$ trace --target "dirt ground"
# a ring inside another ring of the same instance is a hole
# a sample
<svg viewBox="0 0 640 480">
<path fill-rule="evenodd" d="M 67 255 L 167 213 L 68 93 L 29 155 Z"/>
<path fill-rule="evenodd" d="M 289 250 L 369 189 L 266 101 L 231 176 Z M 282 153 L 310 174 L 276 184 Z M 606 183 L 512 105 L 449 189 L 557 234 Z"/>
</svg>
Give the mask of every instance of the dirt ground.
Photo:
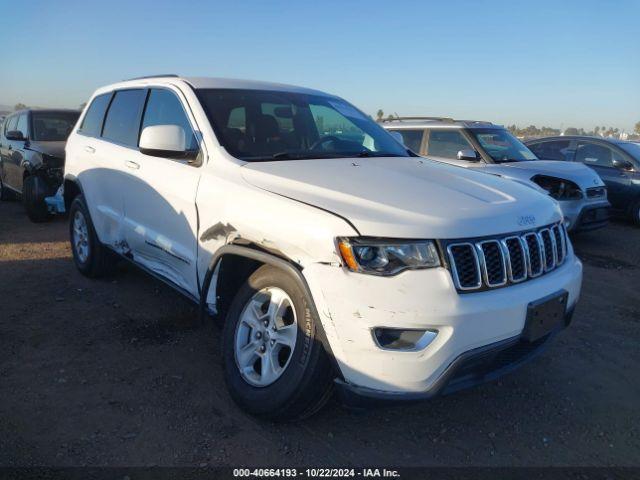
<svg viewBox="0 0 640 480">
<path fill-rule="evenodd" d="M 66 218 L 39 225 L 28 222 L 19 203 L 0 202 L 0 466 L 71 466 L 228 465 L 283 466 L 376 465 L 627 466 L 640 464 L 640 307 L 637 299 L 640 280 L 640 229 L 623 222 L 614 222 L 607 229 L 574 237 L 575 248 L 585 264 L 584 290 L 572 324 L 541 357 L 498 382 L 420 404 L 359 412 L 350 411 L 333 402 L 315 417 L 296 424 L 279 425 L 258 421 L 242 413 L 231 401 L 222 378 L 218 329 L 211 324 L 197 326 L 195 306 L 172 290 L 130 266 L 123 266 L 110 280 L 90 281 L 77 273 L 70 258 Z"/>
</svg>

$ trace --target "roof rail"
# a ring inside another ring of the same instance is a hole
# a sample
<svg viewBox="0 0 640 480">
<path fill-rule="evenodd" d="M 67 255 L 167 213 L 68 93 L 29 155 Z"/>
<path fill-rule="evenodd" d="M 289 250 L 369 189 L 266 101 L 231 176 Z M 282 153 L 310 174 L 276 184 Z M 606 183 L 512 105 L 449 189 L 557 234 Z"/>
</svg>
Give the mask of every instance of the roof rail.
<svg viewBox="0 0 640 480">
<path fill-rule="evenodd" d="M 140 80 L 145 79 L 158 78 L 167 77 L 176 78 L 180 76 L 176 74 L 158 74 L 156 75 L 152 75 L 136 77 L 124 80 L 125 81 Z"/>
<path fill-rule="evenodd" d="M 411 120 L 428 120 L 446 122 L 452 122 L 456 121 L 453 118 L 447 117 L 420 116 L 396 116 L 392 118 L 388 118 L 381 120 L 384 122 L 396 121 Z"/>
</svg>

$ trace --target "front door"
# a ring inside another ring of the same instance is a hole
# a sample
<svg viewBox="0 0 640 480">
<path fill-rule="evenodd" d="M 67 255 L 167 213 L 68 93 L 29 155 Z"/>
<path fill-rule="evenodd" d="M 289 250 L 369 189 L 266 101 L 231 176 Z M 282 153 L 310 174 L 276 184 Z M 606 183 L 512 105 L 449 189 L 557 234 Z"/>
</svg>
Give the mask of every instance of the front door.
<svg viewBox="0 0 640 480">
<path fill-rule="evenodd" d="M 198 297 L 197 268 L 197 234 L 198 220 L 196 206 L 196 196 L 200 175 L 200 168 L 195 164 L 185 161 L 142 154 L 137 148 L 130 151 L 125 162 L 131 176 L 135 180 L 124 189 L 125 235 L 134 260 L 154 272 L 164 277 L 194 296 Z M 147 127 L 157 125 L 177 125 L 183 128 L 188 150 L 199 150 L 192 122 L 183 107 L 180 91 L 164 88 L 156 88 L 149 91 L 140 131 Z"/>
</svg>

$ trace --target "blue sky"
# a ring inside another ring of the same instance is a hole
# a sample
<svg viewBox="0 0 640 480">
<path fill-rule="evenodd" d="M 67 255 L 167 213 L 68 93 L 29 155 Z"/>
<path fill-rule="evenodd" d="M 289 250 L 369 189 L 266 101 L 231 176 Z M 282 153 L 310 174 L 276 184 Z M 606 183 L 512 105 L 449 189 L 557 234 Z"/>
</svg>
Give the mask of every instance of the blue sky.
<svg viewBox="0 0 640 480">
<path fill-rule="evenodd" d="M 600 124 L 630 130 L 640 117 L 640 0 L 610 2 L 596 1 L 466 1 L 448 0 L 426 1 L 214 1 L 30 1 L 0 0 L 0 45 L 4 46 L 0 71 L 0 104 L 13 105 L 18 102 L 42 106 L 78 106 L 99 86 L 130 77 L 158 73 L 231 77 L 283 82 L 312 87 L 340 95 L 372 115 L 381 107 L 386 113 L 436 115 L 489 120 L 505 124 L 592 127 Z"/>
</svg>

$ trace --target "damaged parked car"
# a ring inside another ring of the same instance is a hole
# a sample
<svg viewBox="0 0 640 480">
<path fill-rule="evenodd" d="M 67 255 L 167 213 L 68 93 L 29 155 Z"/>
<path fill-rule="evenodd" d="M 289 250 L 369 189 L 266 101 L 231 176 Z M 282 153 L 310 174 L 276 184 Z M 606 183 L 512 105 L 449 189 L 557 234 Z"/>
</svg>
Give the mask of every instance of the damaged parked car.
<svg viewBox="0 0 640 480">
<path fill-rule="evenodd" d="M 93 278 L 107 273 L 115 255 L 127 259 L 199 304 L 202 317 L 211 312 L 223 323 L 222 354 L 225 381 L 233 399 L 250 414 L 288 422 L 315 413 L 335 391 L 349 404 L 426 399 L 496 378 L 531 358 L 569 323 L 581 290 L 582 264 L 574 254 L 558 204 L 547 195 L 513 181 L 419 157 L 401 145 L 370 117 L 339 97 L 306 88 L 251 81 L 165 76 L 135 79 L 101 88 L 95 93 L 68 142 L 62 205 L 69 210 L 70 241 L 75 265 L 82 274 Z"/>
<path fill-rule="evenodd" d="M 435 117 L 398 117 L 384 121 L 384 128 L 395 133 L 397 139 L 417 153 L 433 159 L 468 168 L 472 168 L 520 182 L 545 192 L 559 202 L 568 231 L 592 230 L 606 226 L 608 222 L 610 205 L 607 198 L 607 187 L 595 171 L 583 165 L 539 160 L 525 145 L 502 126 L 488 122 Z"/>
<path fill-rule="evenodd" d="M 64 161 L 64 148 L 66 141 L 80 114 L 80 111 L 55 109 L 29 109 L 16 112 L 8 116 L 0 128 L 0 199 L 7 199 L 13 196 L 21 196 L 28 216 L 34 222 L 44 221 L 50 216 L 44 197 L 52 195 L 62 184 Z"/>
<path fill-rule="evenodd" d="M 614 212 L 627 217 L 640 227 L 640 143 L 608 138 L 585 136 L 559 136 L 536 139 L 526 142 L 527 146 L 540 158 L 582 163 L 595 170 L 604 181 L 608 189 L 608 196 Z"/>
</svg>

